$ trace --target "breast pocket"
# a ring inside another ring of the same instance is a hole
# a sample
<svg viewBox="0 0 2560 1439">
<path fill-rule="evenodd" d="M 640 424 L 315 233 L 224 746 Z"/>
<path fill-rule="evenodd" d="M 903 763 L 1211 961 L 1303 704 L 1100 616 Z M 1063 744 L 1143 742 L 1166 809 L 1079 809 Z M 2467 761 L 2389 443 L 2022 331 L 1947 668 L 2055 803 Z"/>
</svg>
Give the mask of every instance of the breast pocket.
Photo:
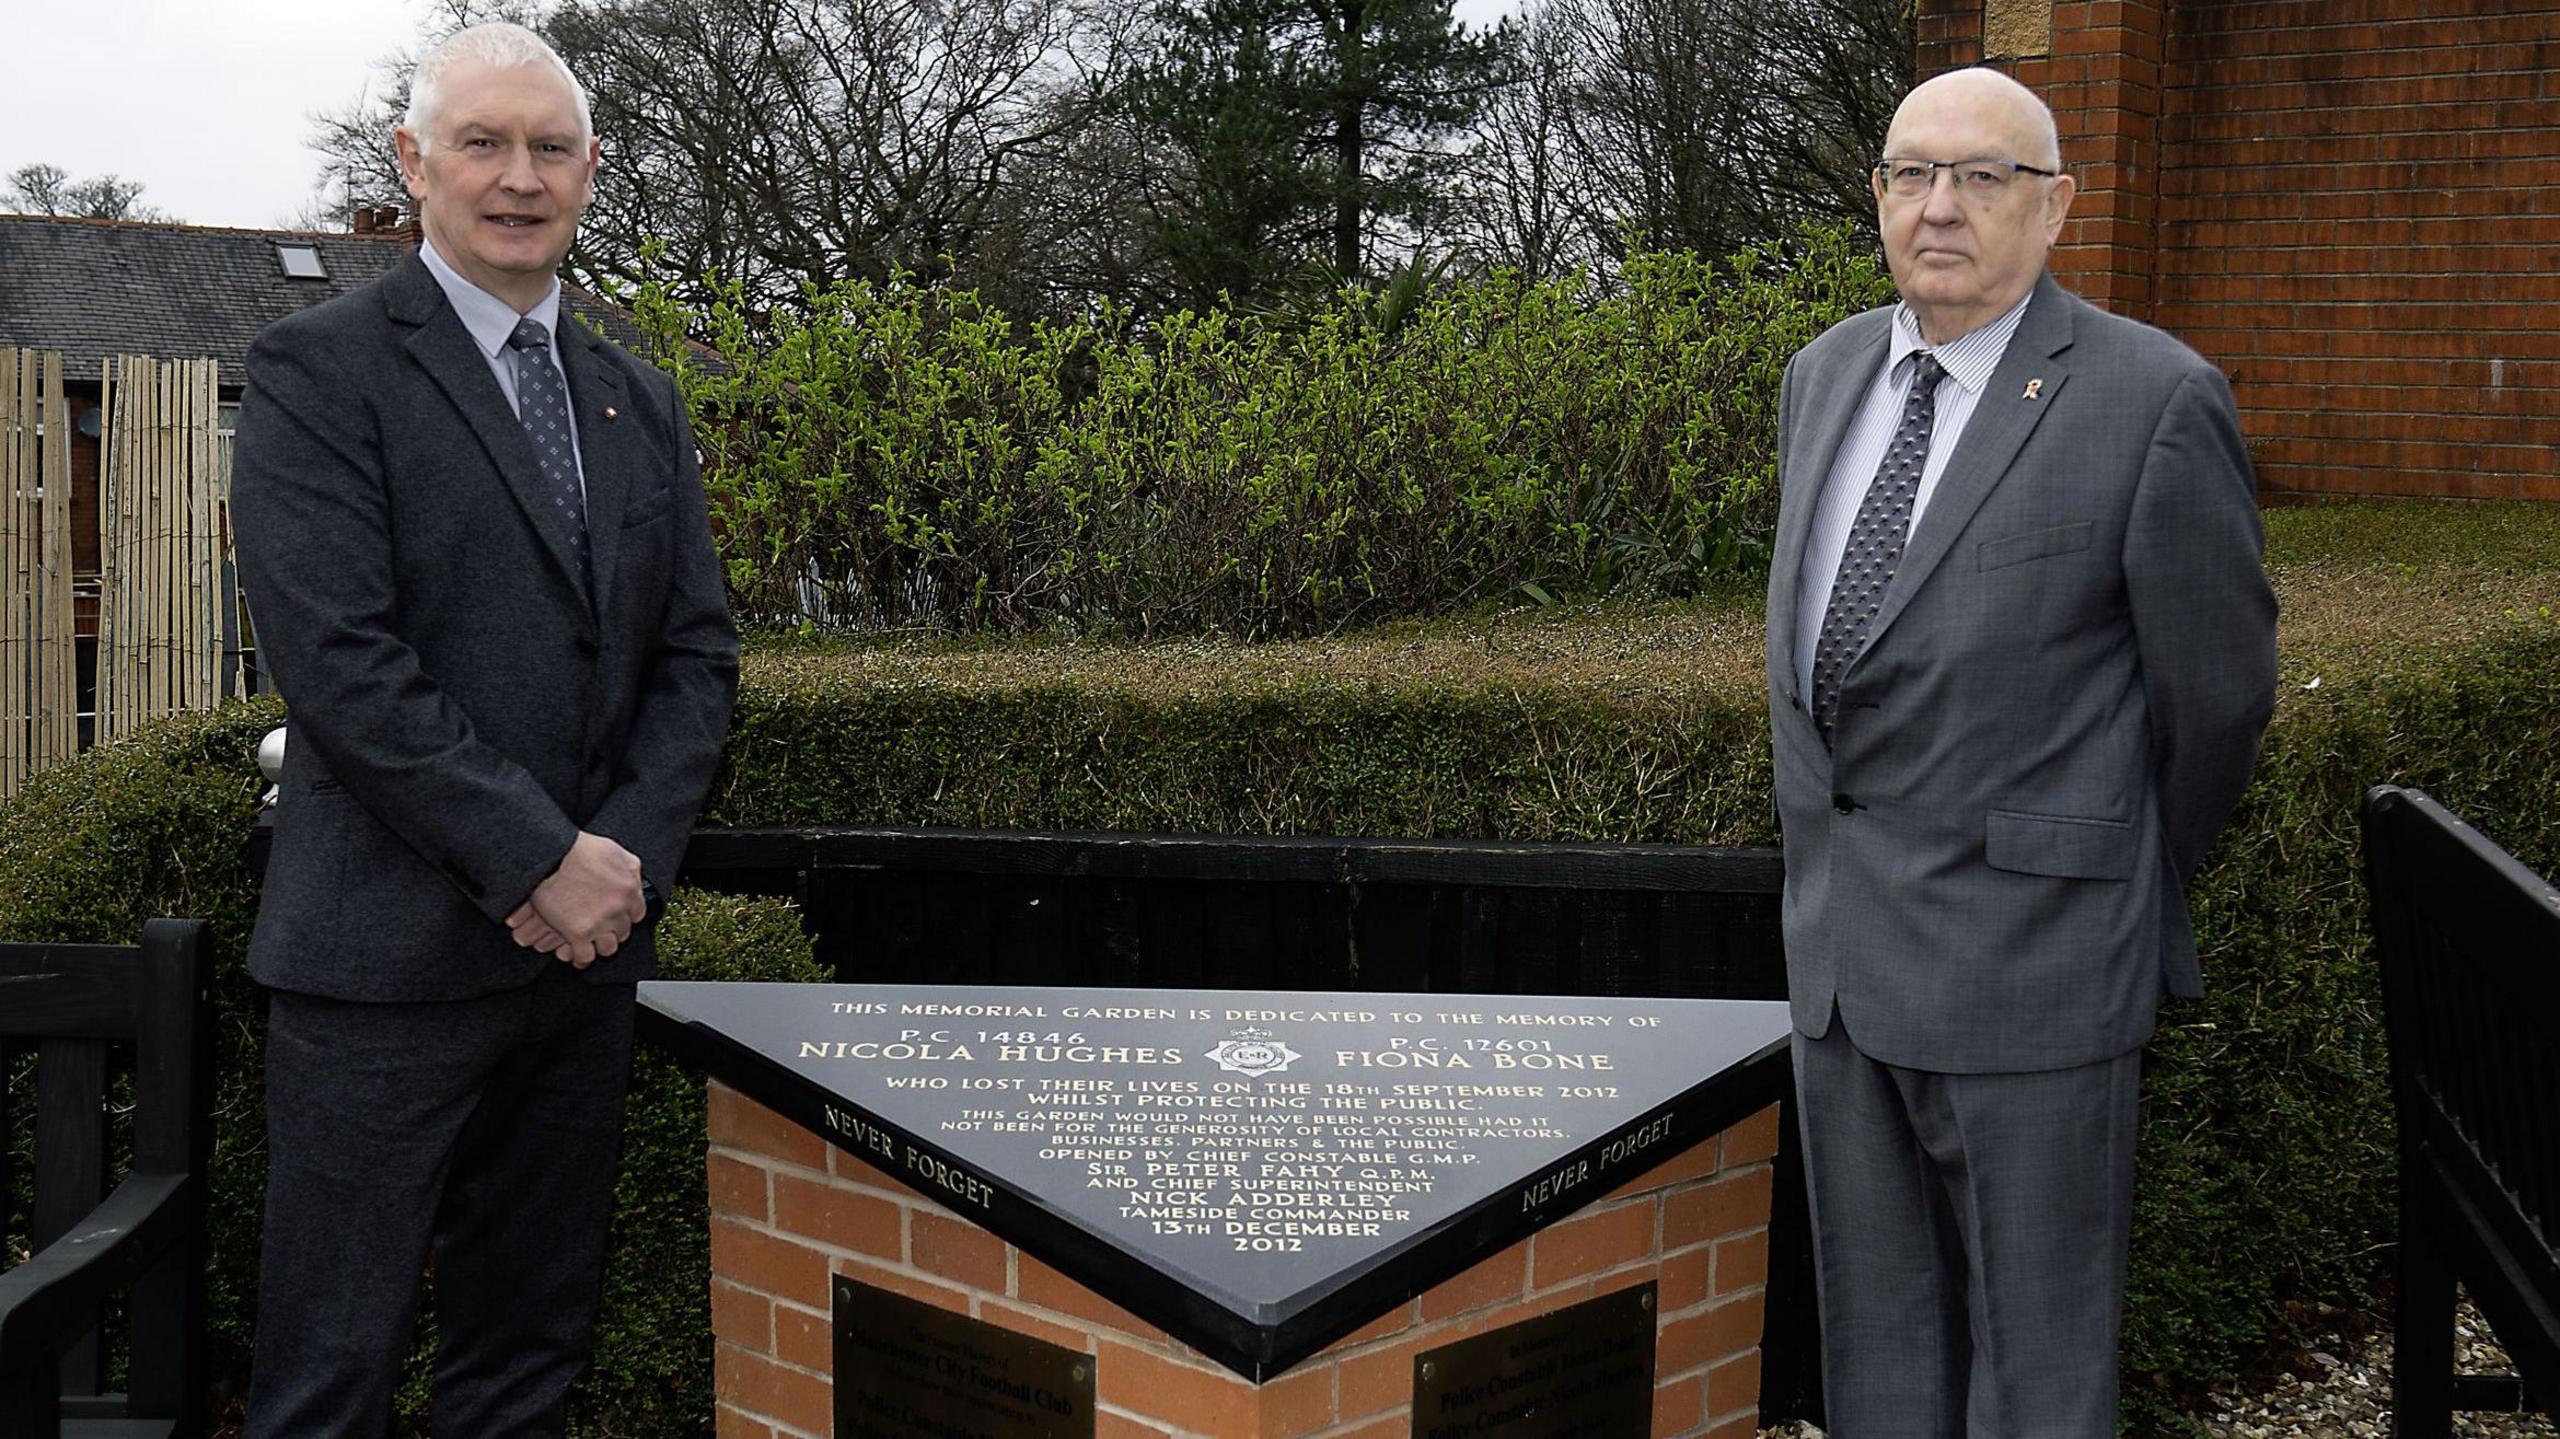
<svg viewBox="0 0 2560 1439">
<path fill-rule="evenodd" d="M 2081 522 L 2027 532 L 1981 543 L 1977 548 L 1978 572 L 1988 572 L 2044 558 L 2084 551 L 2091 545 L 2093 522 Z"/>
</svg>

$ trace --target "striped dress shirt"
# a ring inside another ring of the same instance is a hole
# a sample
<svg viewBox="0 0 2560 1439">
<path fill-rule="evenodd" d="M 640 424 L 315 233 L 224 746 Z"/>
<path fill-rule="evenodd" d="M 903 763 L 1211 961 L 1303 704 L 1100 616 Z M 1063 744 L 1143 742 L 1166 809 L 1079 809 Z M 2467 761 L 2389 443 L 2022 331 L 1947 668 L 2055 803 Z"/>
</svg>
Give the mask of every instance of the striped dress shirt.
<svg viewBox="0 0 2560 1439">
<path fill-rule="evenodd" d="M 1813 660 L 1830 595 L 1858 510 L 1897 427 L 1913 370 L 1912 357 L 1926 350 L 1946 372 L 1937 387 L 1929 450 L 1913 504 L 1910 533 L 1917 534 L 1935 487 L 1973 411 L 2021 321 L 2029 300 L 2024 298 L 1991 323 L 1943 345 L 1928 346 L 1908 305 L 1897 305 L 1885 358 L 1842 442 L 1819 499 L 1806 542 L 1801 570 L 1794 668 L 1801 696 L 1811 697 Z"/>
</svg>

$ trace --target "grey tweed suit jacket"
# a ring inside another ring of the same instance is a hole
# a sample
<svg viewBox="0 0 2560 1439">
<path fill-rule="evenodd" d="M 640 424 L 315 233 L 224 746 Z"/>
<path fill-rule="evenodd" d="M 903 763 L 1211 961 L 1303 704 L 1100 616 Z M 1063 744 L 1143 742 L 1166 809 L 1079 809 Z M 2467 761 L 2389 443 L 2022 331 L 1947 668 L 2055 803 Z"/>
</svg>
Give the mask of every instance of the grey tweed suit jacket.
<svg viewBox="0 0 2560 1439">
<path fill-rule="evenodd" d="M 1834 326 L 1788 364 L 1780 406 L 1781 515 L 1768 602 L 1768 678 L 1786 872 L 1783 920 L 1793 1018 L 1807 1036 L 1825 1035 L 1836 1007 L 1861 1051 L 1892 1065 L 1942 1072 L 2016 1072 L 2072 1066 L 2124 1054 L 2150 1036 L 2161 992 L 2202 993 L 2183 889 L 2243 788 L 2273 701 L 2275 602 L 2262 570 L 2262 532 L 2233 401 L 2222 374 L 2168 335 L 2086 305 L 2041 276 L 2017 332 L 1961 438 L 1889 584 L 1867 646 L 1846 667 L 1833 739 L 1826 746 L 1795 677 L 1799 576 L 1815 503 L 1888 345 L 1890 310 L 1875 310 Z"/>
<path fill-rule="evenodd" d="M 252 346 L 238 432 L 232 510 L 239 560 L 263 658 L 288 700 L 291 730 L 274 844 L 250 954 L 252 976 L 271 987 L 357 1000 L 455 999 L 526 984 L 557 960 L 515 947 L 502 921 L 556 865 L 582 827 L 635 852 L 654 886 L 669 889 L 723 743 L 736 683 L 737 637 L 728 615 L 688 421 L 671 380 L 571 321 L 557 335 L 583 459 L 594 593 L 583 588 L 564 532 L 534 520 L 548 506 L 530 439 L 434 278 L 413 254 L 380 282 L 275 324 Z M 647 929 L 586 972 L 590 982 L 631 982 L 651 972 L 655 947 Z"/>
</svg>

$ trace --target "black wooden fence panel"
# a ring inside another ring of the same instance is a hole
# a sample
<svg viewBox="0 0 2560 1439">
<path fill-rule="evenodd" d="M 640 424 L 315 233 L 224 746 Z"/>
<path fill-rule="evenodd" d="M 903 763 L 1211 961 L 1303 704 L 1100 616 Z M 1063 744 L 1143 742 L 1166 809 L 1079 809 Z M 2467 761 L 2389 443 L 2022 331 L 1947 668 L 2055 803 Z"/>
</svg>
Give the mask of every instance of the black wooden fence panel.
<svg viewBox="0 0 2560 1439">
<path fill-rule="evenodd" d="M 0 1164 L 0 1301 L 0 1436 L 50 1434 L 59 1421 L 94 1421 L 93 1432 L 134 1436 L 195 1434 L 205 1375 L 203 1216 L 210 1159 L 211 1025 L 205 931 L 200 921 L 150 920 L 138 947 L 0 943 L 0 1148 L 19 1160 Z M 119 1357 L 125 1393 L 107 1391 L 111 1353 Z"/>
<path fill-rule="evenodd" d="M 700 831 L 687 858 L 687 878 L 722 888 L 794 894 L 807 911 L 822 961 L 847 980 L 1614 995 L 1777 999 L 1785 995 L 1777 913 L 1781 868 L 1775 852 L 1667 846 L 1591 846 L 862 829 Z"/>
<path fill-rule="evenodd" d="M 2368 796 L 2362 820 L 2391 1051 L 2402 1182 L 2395 1334 L 2395 1427 L 2407 1439 L 2437 1439 L 2449 1433 L 2453 1408 L 2546 1406 L 2560 1396 L 2560 1044 L 2560 893 L 2420 792 L 2383 787 Z M 2453 1291 L 2457 1281 L 2467 1288 L 2517 1365 L 2522 1384 L 2454 1381 Z"/>
</svg>

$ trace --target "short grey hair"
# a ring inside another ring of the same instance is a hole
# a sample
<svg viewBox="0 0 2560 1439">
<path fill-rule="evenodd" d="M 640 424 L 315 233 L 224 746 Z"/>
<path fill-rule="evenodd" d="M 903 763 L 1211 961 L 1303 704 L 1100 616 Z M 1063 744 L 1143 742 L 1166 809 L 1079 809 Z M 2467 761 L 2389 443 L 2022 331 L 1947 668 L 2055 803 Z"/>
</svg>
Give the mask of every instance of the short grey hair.
<svg viewBox="0 0 2560 1439">
<path fill-rule="evenodd" d="M 430 146 L 432 125 L 440 105 L 442 83 L 451 71 L 474 64 L 499 69 L 546 65 L 570 85 L 582 143 L 594 136 L 588 93 L 563 60 L 541 36 L 519 24 L 494 22 L 464 28 L 437 44 L 419 60 L 412 75 L 409 103 L 402 123 L 422 152 Z"/>
</svg>

